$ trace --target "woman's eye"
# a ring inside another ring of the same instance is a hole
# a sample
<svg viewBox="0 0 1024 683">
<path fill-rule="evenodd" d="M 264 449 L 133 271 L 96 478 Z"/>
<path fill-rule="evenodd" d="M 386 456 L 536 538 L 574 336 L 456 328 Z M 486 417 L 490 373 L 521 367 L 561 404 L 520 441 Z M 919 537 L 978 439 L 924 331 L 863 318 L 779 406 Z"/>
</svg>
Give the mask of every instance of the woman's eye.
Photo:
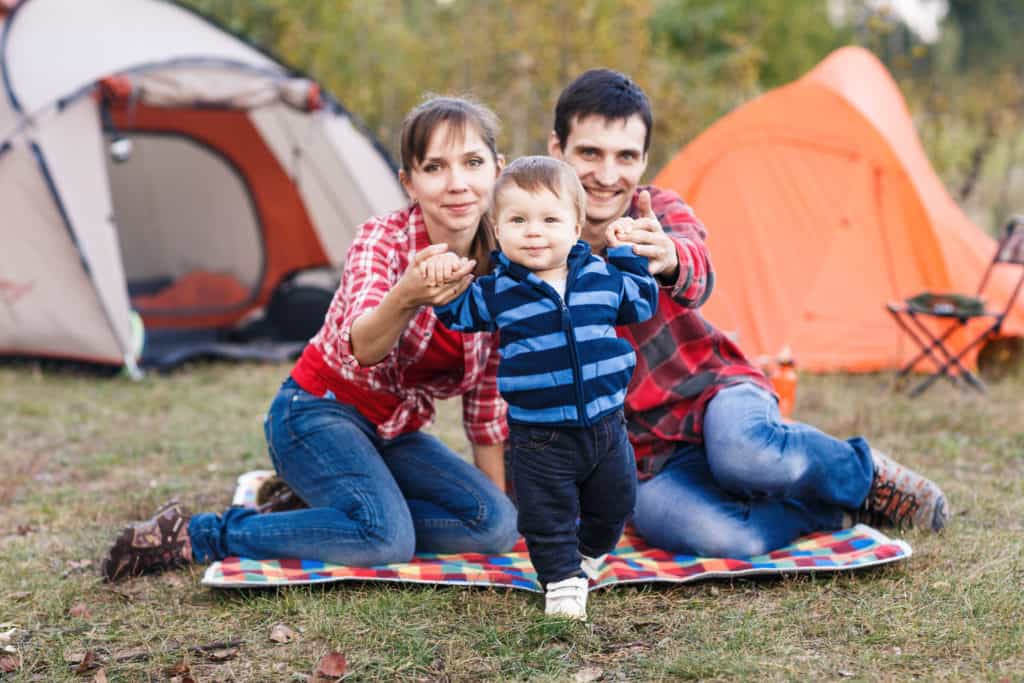
<svg viewBox="0 0 1024 683">
<path fill-rule="evenodd" d="M 468 162 L 469 166 L 474 167 L 478 167 L 484 165 L 484 160 L 479 157 L 473 157 Z"/>
<path fill-rule="evenodd" d="M 510 222 L 516 224 L 520 224 L 525 222 L 524 218 L 520 216 L 515 216 L 510 219 Z"/>
<path fill-rule="evenodd" d="M 545 219 L 545 222 L 551 224 L 555 223 L 559 223 L 561 222 L 559 218 L 555 216 L 550 216 Z"/>
</svg>

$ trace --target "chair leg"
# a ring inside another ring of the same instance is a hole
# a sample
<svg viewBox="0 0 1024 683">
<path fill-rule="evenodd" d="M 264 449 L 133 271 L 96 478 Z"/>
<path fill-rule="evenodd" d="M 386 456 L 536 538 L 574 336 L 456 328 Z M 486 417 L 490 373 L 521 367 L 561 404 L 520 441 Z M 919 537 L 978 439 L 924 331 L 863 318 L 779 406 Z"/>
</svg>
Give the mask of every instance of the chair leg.
<svg viewBox="0 0 1024 683">
<path fill-rule="evenodd" d="M 909 326 L 905 327 L 922 347 L 922 356 L 926 356 L 936 367 L 933 377 L 921 383 L 910 393 L 913 397 L 921 394 L 940 376 L 946 377 L 956 388 L 961 389 L 960 381 L 964 381 L 960 375 L 949 372 L 950 367 L 955 365 L 960 369 L 966 371 L 960 364 L 956 362 L 945 348 L 944 343 L 963 324 L 953 323 L 937 338 L 925 324 L 912 312 L 908 311 L 907 316 L 923 337 L 931 343 L 925 344 L 913 332 Z"/>
<path fill-rule="evenodd" d="M 977 375 L 962 364 L 961 359 L 972 349 L 988 338 L 998 326 L 990 326 L 969 344 L 965 346 L 955 355 L 951 354 L 941 342 L 936 347 L 936 351 L 947 359 L 934 375 L 921 383 L 910 392 L 912 396 L 920 395 L 933 383 L 938 375 L 954 376 L 949 371 L 951 367 L 956 369 L 956 378 L 963 382 L 965 386 L 976 391 L 982 395 L 987 394 L 987 388 L 984 382 Z M 965 326 L 962 322 L 958 325 L 953 325 L 936 341 L 943 342 L 949 335 L 954 330 Z M 911 313 L 911 316 L 918 328 L 930 337 L 934 339 L 926 327 L 915 317 Z"/>
<path fill-rule="evenodd" d="M 903 313 L 892 309 L 888 309 L 892 317 L 903 331 L 917 344 L 921 351 L 898 371 L 898 378 L 906 377 L 923 359 L 928 358 L 940 372 L 944 364 L 941 359 L 935 356 L 933 352 L 951 333 L 955 326 L 951 327 L 941 338 L 937 339 L 909 312 Z M 911 317 L 918 326 L 922 327 L 925 336 L 931 340 L 930 344 L 922 339 L 915 330 L 904 321 L 903 314 Z M 956 386 L 958 386 L 955 378 L 947 373 L 942 373 Z"/>
</svg>

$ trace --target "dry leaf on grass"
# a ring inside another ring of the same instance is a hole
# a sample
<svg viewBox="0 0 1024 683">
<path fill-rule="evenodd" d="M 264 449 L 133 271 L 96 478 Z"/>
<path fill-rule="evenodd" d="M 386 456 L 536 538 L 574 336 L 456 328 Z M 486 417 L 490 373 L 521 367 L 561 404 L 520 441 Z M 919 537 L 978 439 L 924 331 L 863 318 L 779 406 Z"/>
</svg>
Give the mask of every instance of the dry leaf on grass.
<svg viewBox="0 0 1024 683">
<path fill-rule="evenodd" d="M 574 674 L 572 679 L 573 683 L 591 683 L 599 680 L 603 677 L 604 672 L 601 668 L 594 666 L 585 666 L 579 670 Z"/>
<path fill-rule="evenodd" d="M 104 669 L 100 668 L 95 674 L 93 679 L 93 683 L 109 683 Z"/>
<path fill-rule="evenodd" d="M 17 633 L 18 629 L 16 626 L 11 626 L 8 629 L 9 624 L 0 624 L 0 643 L 10 642 L 15 634 Z"/>
<path fill-rule="evenodd" d="M 184 674 L 189 674 L 191 670 L 189 660 L 186 658 L 164 671 L 170 676 L 180 676 Z"/>
<path fill-rule="evenodd" d="M 94 651 L 89 650 L 85 652 L 81 660 L 75 668 L 75 672 L 81 674 L 98 665 L 97 656 Z"/>
<path fill-rule="evenodd" d="M 0 656 L 0 673 L 12 673 L 16 671 L 20 668 L 20 659 L 16 656 Z"/>
<path fill-rule="evenodd" d="M 69 612 L 70 616 L 78 618 L 87 619 L 91 617 L 91 612 L 88 607 L 84 602 L 79 602 L 70 608 Z"/>
<path fill-rule="evenodd" d="M 345 674 L 347 666 L 346 658 L 343 654 L 336 652 L 331 652 L 321 657 L 309 683 L 333 683 Z"/>
<path fill-rule="evenodd" d="M 226 661 L 235 657 L 236 657 L 239 651 L 238 648 L 229 647 L 227 648 L 216 649 L 204 652 L 204 656 L 210 660 L 216 662 Z"/>
<path fill-rule="evenodd" d="M 7 599 L 12 602 L 20 601 L 30 597 L 31 593 L 28 591 L 17 591 L 8 594 Z"/>
<path fill-rule="evenodd" d="M 119 651 L 113 655 L 113 659 L 118 662 L 130 661 L 148 659 L 150 655 L 149 650 L 143 647 L 138 647 L 125 650 Z"/>
<path fill-rule="evenodd" d="M 297 634 L 292 628 L 287 625 L 282 623 L 278 623 L 273 626 L 270 631 L 269 639 L 274 642 L 281 643 L 286 643 L 290 642 L 296 638 Z"/>
</svg>

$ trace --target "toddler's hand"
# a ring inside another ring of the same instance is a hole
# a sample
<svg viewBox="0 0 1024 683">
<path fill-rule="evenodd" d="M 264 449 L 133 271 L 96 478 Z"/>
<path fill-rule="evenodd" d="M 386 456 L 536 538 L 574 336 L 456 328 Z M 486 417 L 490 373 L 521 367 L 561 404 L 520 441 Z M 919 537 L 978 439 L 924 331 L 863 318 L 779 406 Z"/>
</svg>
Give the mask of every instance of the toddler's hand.
<svg viewBox="0 0 1024 683">
<path fill-rule="evenodd" d="M 462 270 L 469 261 L 467 258 L 458 256 L 451 252 L 446 252 L 428 258 L 419 265 L 421 276 L 429 287 L 439 287 L 461 279 L 455 275 L 458 271 Z"/>
<path fill-rule="evenodd" d="M 606 229 L 606 239 L 610 247 L 615 247 L 632 242 L 630 236 L 633 230 L 635 223 L 634 219 L 627 217 L 622 217 L 612 222 Z"/>
</svg>

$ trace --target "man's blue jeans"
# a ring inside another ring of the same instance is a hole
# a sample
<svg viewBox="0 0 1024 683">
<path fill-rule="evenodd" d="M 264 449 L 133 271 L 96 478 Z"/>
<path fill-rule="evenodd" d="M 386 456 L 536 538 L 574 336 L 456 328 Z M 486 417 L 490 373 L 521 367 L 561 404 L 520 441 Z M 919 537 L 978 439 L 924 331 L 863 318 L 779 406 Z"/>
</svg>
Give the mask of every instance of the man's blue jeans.
<svg viewBox="0 0 1024 683">
<path fill-rule="evenodd" d="M 518 528 L 525 538 L 531 561 L 543 585 L 576 576 L 584 576 L 580 566 L 581 554 L 596 557 L 608 552 L 617 544 L 636 499 L 636 466 L 621 410 L 603 418 L 591 427 L 577 428 L 510 425 L 511 471 L 519 514 Z"/>
<path fill-rule="evenodd" d="M 782 422 L 776 401 L 766 392 L 750 383 L 723 389 L 708 405 L 704 420 L 704 445 L 682 445 L 653 478 L 640 484 L 633 524 L 650 544 L 672 552 L 714 557 L 746 557 L 774 550 L 809 532 L 842 528 L 843 514 L 859 508 L 868 494 L 873 474 L 871 451 L 865 439 L 838 440 L 808 425 Z"/>
<path fill-rule="evenodd" d="M 254 558 L 298 558 L 361 566 L 409 561 L 415 551 L 452 553 L 463 552 L 498 553 L 510 550 L 517 539 L 515 507 L 486 476 L 431 435 L 416 431 L 388 440 L 380 439 L 373 425 L 350 406 L 339 403 L 332 396 L 317 397 L 303 390 L 289 378 L 275 397 L 264 425 L 270 454 L 277 473 L 311 506 L 307 509 L 261 514 L 249 509 L 233 508 L 220 515 L 209 513 L 194 515 L 188 528 L 196 561 L 206 562 L 236 555 Z"/>
</svg>

